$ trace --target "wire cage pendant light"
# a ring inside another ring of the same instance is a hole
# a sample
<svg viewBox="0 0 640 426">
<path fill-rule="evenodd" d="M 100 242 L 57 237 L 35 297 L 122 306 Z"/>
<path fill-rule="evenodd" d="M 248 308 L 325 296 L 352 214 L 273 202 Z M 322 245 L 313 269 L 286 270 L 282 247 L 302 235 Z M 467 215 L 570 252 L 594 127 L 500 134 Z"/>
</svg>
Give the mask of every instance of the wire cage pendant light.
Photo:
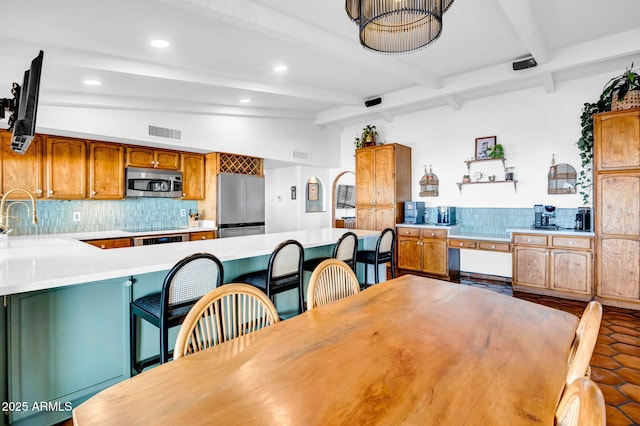
<svg viewBox="0 0 640 426">
<path fill-rule="evenodd" d="M 454 0 L 346 0 L 345 9 L 348 17 L 359 26 L 359 38 L 363 47 L 377 52 L 394 54 L 411 52 L 422 48 L 430 44 L 440 36 L 442 29 L 442 15 L 450 7 Z"/>
</svg>

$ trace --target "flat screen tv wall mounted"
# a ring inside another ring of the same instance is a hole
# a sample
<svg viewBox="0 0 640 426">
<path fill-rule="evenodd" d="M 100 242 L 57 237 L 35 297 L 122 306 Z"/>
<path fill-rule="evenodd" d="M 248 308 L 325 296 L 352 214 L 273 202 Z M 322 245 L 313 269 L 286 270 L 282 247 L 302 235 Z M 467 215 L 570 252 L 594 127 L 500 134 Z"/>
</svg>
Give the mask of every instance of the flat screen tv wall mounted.
<svg viewBox="0 0 640 426">
<path fill-rule="evenodd" d="M 22 154 L 26 152 L 34 137 L 35 132 L 39 93 L 40 81 L 42 72 L 43 56 L 43 51 L 39 51 L 38 57 L 34 58 L 29 69 L 25 71 L 22 86 L 14 82 L 11 91 L 13 99 L 4 98 L 0 100 L 0 118 L 4 118 L 5 109 L 11 114 L 8 120 L 8 130 L 12 132 L 11 149 L 16 152 Z"/>
</svg>

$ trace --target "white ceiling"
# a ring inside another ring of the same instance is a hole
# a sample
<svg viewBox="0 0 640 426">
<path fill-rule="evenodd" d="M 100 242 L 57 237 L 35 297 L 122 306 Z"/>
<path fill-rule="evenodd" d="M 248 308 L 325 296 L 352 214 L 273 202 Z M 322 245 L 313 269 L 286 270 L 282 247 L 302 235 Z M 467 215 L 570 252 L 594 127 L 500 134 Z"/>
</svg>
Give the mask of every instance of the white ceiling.
<svg viewBox="0 0 640 426">
<path fill-rule="evenodd" d="M 41 48 L 45 53 L 40 104 L 115 109 L 179 112 L 201 114 L 312 119 L 318 125 L 344 125 L 374 114 L 389 120 L 397 113 L 446 105 L 458 110 L 470 99 L 525 87 L 542 86 L 550 93 L 560 81 L 606 72 L 618 74 L 633 61 L 640 62 L 640 0 L 456 0 L 444 17 L 443 34 L 430 46 L 408 55 L 383 55 L 364 50 L 358 43 L 358 28 L 346 17 L 343 0 L 123 0 L 97 1 L 75 0 L 2 0 L 3 24 L 0 28 L 0 97 L 8 97 L 11 81 L 21 81 L 23 71 Z M 529 70 L 513 71 L 511 62 L 532 53 L 540 65 Z M 163 51 L 149 46 L 150 39 L 165 38 L 172 45 Z M 384 100 L 378 107 L 366 108 L 363 100 L 379 96 Z M 81 82 L 88 78 L 102 81 L 102 86 L 88 87 Z M 278 74 L 272 70 L 277 64 L 287 64 L 288 72 Z M 251 98 L 250 105 L 239 104 L 241 98 Z"/>
</svg>

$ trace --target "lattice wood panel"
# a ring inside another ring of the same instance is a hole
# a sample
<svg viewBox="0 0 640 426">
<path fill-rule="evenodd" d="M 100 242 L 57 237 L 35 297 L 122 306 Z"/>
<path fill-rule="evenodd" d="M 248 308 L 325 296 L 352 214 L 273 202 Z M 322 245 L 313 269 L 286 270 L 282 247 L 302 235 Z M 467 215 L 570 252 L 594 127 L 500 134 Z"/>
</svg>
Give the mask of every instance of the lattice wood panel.
<svg viewBox="0 0 640 426">
<path fill-rule="evenodd" d="M 254 175 L 259 176 L 263 176 L 263 158 L 224 153 L 220 153 L 219 158 L 219 173 L 232 173 Z"/>
</svg>

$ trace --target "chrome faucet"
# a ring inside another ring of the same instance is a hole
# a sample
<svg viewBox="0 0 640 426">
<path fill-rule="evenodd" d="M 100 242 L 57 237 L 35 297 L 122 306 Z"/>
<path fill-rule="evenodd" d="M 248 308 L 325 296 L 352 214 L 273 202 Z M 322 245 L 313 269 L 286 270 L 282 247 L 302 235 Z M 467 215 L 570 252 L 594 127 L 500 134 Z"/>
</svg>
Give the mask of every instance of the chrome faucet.
<svg viewBox="0 0 640 426">
<path fill-rule="evenodd" d="M 9 191 L 5 193 L 0 202 L 0 228 L 8 229 L 9 225 L 9 217 L 10 219 L 9 210 L 13 204 L 20 204 L 24 205 L 27 209 L 27 214 L 32 217 L 32 222 L 34 225 L 38 223 L 36 212 L 36 204 L 33 195 L 28 191 L 23 189 L 17 188 Z M 22 192 L 28 195 L 31 201 L 31 210 L 25 202 L 21 201 L 17 201 L 10 204 L 5 208 L 5 203 L 8 196 L 15 192 Z"/>
</svg>

